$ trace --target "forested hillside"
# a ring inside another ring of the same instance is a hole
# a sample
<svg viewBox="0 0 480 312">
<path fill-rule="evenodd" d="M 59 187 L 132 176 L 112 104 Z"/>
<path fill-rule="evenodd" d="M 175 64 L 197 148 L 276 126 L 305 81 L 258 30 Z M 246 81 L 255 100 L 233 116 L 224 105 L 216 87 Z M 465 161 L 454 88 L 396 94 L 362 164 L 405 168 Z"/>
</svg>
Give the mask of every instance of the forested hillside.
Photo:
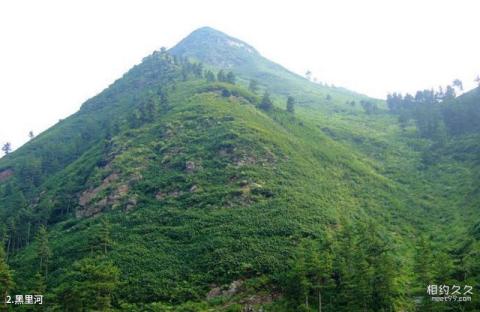
<svg viewBox="0 0 480 312">
<path fill-rule="evenodd" d="M 0 292 L 6 296 L 21 294 L 44 295 L 44 311 L 319 311 L 434 311 L 477 311 L 480 274 L 480 139 L 480 87 L 456 97 L 454 86 L 445 91 L 421 91 L 414 95 L 389 94 L 386 103 L 340 88 L 323 86 L 303 78 L 262 57 L 252 46 L 210 28 L 200 28 L 171 49 L 155 51 L 101 93 L 84 103 L 79 111 L 0 159 Z M 433 302 L 427 291 L 428 285 L 473 286 L 471 302 Z M 6 310 L 30 310 L 33 306 L 5 304 Z"/>
</svg>

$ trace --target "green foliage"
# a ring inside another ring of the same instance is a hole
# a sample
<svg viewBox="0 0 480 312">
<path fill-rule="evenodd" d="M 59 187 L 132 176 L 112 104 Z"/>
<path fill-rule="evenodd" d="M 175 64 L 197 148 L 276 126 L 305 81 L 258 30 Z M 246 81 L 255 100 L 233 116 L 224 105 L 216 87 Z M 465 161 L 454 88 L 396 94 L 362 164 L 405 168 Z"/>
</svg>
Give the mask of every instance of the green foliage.
<svg viewBox="0 0 480 312">
<path fill-rule="evenodd" d="M 222 69 L 218 71 L 217 76 L 217 80 L 220 82 L 227 82 L 227 77 L 223 69 Z"/>
<path fill-rule="evenodd" d="M 372 114 L 377 112 L 378 108 L 375 104 L 370 101 L 366 100 L 361 100 L 360 103 L 366 114 Z"/>
<path fill-rule="evenodd" d="M 210 70 L 208 70 L 205 75 L 207 83 L 208 82 L 215 82 L 216 78 L 214 73 Z"/>
<path fill-rule="evenodd" d="M 266 111 L 269 111 L 273 109 L 273 103 L 268 92 L 269 91 L 266 91 L 263 96 L 261 101 L 259 105 L 259 108 Z"/>
<path fill-rule="evenodd" d="M 286 111 L 290 113 L 294 113 L 295 107 L 295 100 L 292 96 L 288 96 L 287 101 L 286 107 Z"/>
<path fill-rule="evenodd" d="M 6 262 L 5 252 L 3 248 L 3 244 L 1 244 L 0 247 L 0 295 L 2 299 L 2 304 L 7 297 L 10 293 L 8 292 L 14 287 L 13 274 L 8 265 Z M 6 308 L 6 303 L 3 305 L 5 310 Z"/>
<path fill-rule="evenodd" d="M 249 85 L 248 87 L 251 92 L 256 93 L 259 89 L 259 85 L 257 80 L 253 79 L 249 81 Z"/>
<path fill-rule="evenodd" d="M 47 228 L 43 225 L 41 225 L 36 235 L 37 251 L 37 256 L 39 260 L 39 271 L 43 273 L 46 279 L 48 272 L 48 266 L 50 262 L 52 256 L 52 252 L 49 245 Z"/>
<path fill-rule="evenodd" d="M 94 309 L 98 311 L 109 311 L 112 306 L 112 296 L 114 291 L 120 284 L 119 279 L 120 273 L 117 267 L 102 258 L 87 258 L 75 262 L 70 269 L 64 275 L 64 281 L 55 289 L 56 301 L 60 308 L 65 311 L 82 311 Z"/>
<path fill-rule="evenodd" d="M 229 71 L 225 78 L 225 81 L 231 84 L 235 84 L 236 82 L 236 78 L 235 74 L 231 71 Z"/>
<path fill-rule="evenodd" d="M 6 154 L 4 155 L 8 155 L 11 151 L 12 149 L 11 144 L 10 142 L 6 142 L 2 147 L 2 151 Z"/>
</svg>

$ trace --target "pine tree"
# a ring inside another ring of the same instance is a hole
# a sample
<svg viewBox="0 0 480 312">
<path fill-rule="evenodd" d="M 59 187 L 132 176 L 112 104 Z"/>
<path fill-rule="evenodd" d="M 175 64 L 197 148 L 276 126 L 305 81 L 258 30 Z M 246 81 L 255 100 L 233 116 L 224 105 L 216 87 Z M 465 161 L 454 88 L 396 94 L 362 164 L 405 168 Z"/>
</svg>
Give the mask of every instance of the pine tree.
<svg viewBox="0 0 480 312">
<path fill-rule="evenodd" d="M 50 259 L 52 255 L 52 252 L 49 245 L 47 228 L 43 225 L 41 225 L 38 231 L 36 236 L 37 246 L 37 255 L 39 259 L 39 268 L 40 272 L 44 272 L 45 280 L 48 275 L 48 266 Z"/>
<path fill-rule="evenodd" d="M 414 270 L 415 276 L 417 280 L 417 285 L 419 285 L 416 290 L 417 294 L 422 295 L 423 299 L 421 306 L 422 311 L 433 311 L 432 303 L 429 297 L 427 295 L 427 286 L 434 284 L 434 274 L 433 267 L 434 259 L 432 251 L 432 247 L 425 236 L 420 236 L 420 237 L 417 243 L 417 248 L 415 257 Z"/>
<path fill-rule="evenodd" d="M 231 84 L 235 84 L 236 82 L 236 78 L 233 72 L 232 71 L 228 72 L 228 73 L 226 77 L 226 82 L 230 83 Z"/>
<path fill-rule="evenodd" d="M 294 109 L 295 104 L 295 100 L 292 96 L 288 96 L 287 101 L 287 103 L 286 108 L 287 112 L 292 113 L 294 113 L 295 107 Z"/>
<path fill-rule="evenodd" d="M 220 82 L 226 82 L 226 76 L 223 70 L 219 70 L 217 74 L 217 80 Z"/>
<path fill-rule="evenodd" d="M 33 288 L 30 294 L 44 296 L 48 295 L 49 299 L 51 297 L 50 296 L 47 292 L 47 287 L 46 283 L 45 276 L 39 272 L 37 272 L 34 277 L 34 281 Z M 46 307 L 39 305 L 36 307 L 36 311 L 44 311 Z"/>
<path fill-rule="evenodd" d="M 102 246 L 104 254 L 106 255 L 108 251 L 108 248 L 112 245 L 112 241 L 110 235 L 110 231 L 111 227 L 107 219 L 103 218 L 101 221 L 101 226 L 100 230 L 99 235 L 100 242 Z"/>
<path fill-rule="evenodd" d="M 6 154 L 4 155 L 8 155 L 11 151 L 12 149 L 11 144 L 10 142 L 6 142 L 2 147 L 2 151 Z"/>
<path fill-rule="evenodd" d="M 108 261 L 103 257 L 97 257 L 93 258 L 86 258 L 76 262 L 72 266 L 70 271 L 65 275 L 64 280 L 54 292 L 58 302 L 62 305 L 61 309 L 65 311 L 88 311 L 92 310 L 99 311 L 109 311 L 111 307 L 113 294 L 116 289 L 120 284 L 120 271 L 112 262 Z"/>
<path fill-rule="evenodd" d="M 216 79 L 214 73 L 212 71 L 208 70 L 205 75 L 207 83 L 208 82 L 214 82 Z"/>
<path fill-rule="evenodd" d="M 4 241 L 0 242 L 0 293 L 1 299 L 5 302 L 4 300 L 6 299 L 8 295 L 10 290 L 12 289 L 14 285 L 13 278 L 13 274 L 8 265 L 6 262 L 6 260 L 4 248 Z M 7 305 L 8 304 L 4 303 L 4 310 L 7 311 Z"/>
<path fill-rule="evenodd" d="M 89 234 L 88 248 L 92 256 L 96 254 L 103 253 L 105 256 L 108 252 L 108 251 L 112 244 L 112 240 L 110 236 L 111 226 L 106 218 L 101 218 L 100 223 L 92 227 Z"/>
<path fill-rule="evenodd" d="M 259 82 L 253 79 L 251 81 L 250 79 L 249 85 L 249 89 L 251 92 L 255 93 L 257 92 L 259 88 L 258 83 Z"/>
<path fill-rule="evenodd" d="M 259 107 L 264 110 L 267 111 L 271 110 L 273 108 L 273 104 L 270 98 L 268 91 L 267 90 L 264 94 L 260 104 Z"/>
<path fill-rule="evenodd" d="M 296 256 L 293 262 L 291 271 L 287 275 L 286 295 L 294 305 L 292 308 L 297 311 L 308 311 L 309 301 L 309 294 L 311 286 L 310 282 L 307 275 L 306 252 L 304 246 L 301 244 L 297 251 Z"/>
</svg>

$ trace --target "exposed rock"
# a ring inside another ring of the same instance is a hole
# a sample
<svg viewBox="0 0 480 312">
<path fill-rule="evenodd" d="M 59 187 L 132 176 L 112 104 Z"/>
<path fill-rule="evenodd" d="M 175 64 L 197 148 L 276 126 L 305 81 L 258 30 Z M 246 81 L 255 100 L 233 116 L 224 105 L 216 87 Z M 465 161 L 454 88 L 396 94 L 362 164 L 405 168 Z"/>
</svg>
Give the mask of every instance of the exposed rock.
<svg viewBox="0 0 480 312">
<path fill-rule="evenodd" d="M 128 192 L 129 188 L 128 185 L 124 184 L 120 185 L 117 189 L 117 194 L 120 198 L 121 197 L 125 196 Z"/>
<path fill-rule="evenodd" d="M 84 191 L 79 198 L 79 205 L 82 207 L 76 210 L 76 217 L 91 217 L 95 216 L 103 211 L 108 207 L 116 208 L 119 207 L 121 200 L 127 196 L 129 191 L 129 187 L 127 183 L 118 184 L 116 180 L 119 180 L 119 175 L 115 173 L 112 173 L 104 179 L 98 187 Z M 125 210 L 128 211 L 132 210 L 137 204 L 137 198 L 130 198 L 125 205 Z M 112 189 L 110 193 L 97 201 L 95 201 L 100 193 L 108 188 Z"/>
<path fill-rule="evenodd" d="M 158 192 L 157 192 L 155 196 L 157 200 L 161 200 L 160 201 L 164 199 L 166 196 L 166 194 L 164 192 L 160 191 Z"/>
<path fill-rule="evenodd" d="M 192 192 L 197 192 L 198 190 L 198 186 L 197 185 L 193 185 L 190 189 L 189 191 Z"/>
<path fill-rule="evenodd" d="M 0 182 L 2 182 L 9 178 L 9 177 L 13 175 L 13 170 L 11 169 L 7 169 L 0 172 Z"/>
<path fill-rule="evenodd" d="M 247 165 L 255 165 L 257 162 L 256 158 L 252 156 L 245 156 L 243 157 L 235 160 L 235 165 L 239 167 Z"/>
<path fill-rule="evenodd" d="M 241 280 L 236 280 L 231 283 L 228 289 L 225 293 L 226 295 L 231 296 L 235 295 L 236 294 L 240 291 L 241 286 L 243 285 L 243 281 Z"/>
<path fill-rule="evenodd" d="M 243 285 L 243 281 L 241 280 L 238 280 L 234 281 L 229 285 L 227 289 L 220 287 L 215 287 L 210 290 L 207 295 L 207 299 L 210 299 L 221 296 L 231 297 L 237 294 L 241 291 L 241 286 Z"/>
<path fill-rule="evenodd" d="M 93 189 L 89 190 L 83 192 L 79 199 L 79 205 L 84 206 L 91 202 L 93 198 L 95 198 L 98 193 L 105 189 L 114 181 L 118 179 L 118 175 L 116 173 L 112 173 L 104 179 L 101 185 Z"/>
<path fill-rule="evenodd" d="M 207 296 L 207 300 L 218 297 L 222 295 L 222 291 L 220 287 L 215 287 L 208 292 Z"/>
<path fill-rule="evenodd" d="M 137 199 L 135 198 L 130 198 L 127 202 L 125 208 L 126 211 L 129 211 L 136 207 L 137 203 Z"/>
<path fill-rule="evenodd" d="M 278 294 L 273 293 L 273 294 L 268 293 L 266 294 L 255 294 L 241 300 L 240 303 L 248 305 L 255 305 L 268 304 L 272 302 L 280 297 L 280 295 Z"/>
<path fill-rule="evenodd" d="M 183 192 L 176 190 L 167 194 L 170 196 L 171 196 L 175 198 L 183 194 L 181 193 Z"/>
<path fill-rule="evenodd" d="M 192 161 L 187 161 L 185 165 L 185 170 L 190 173 L 194 171 L 195 171 L 196 167 L 195 163 Z"/>
<path fill-rule="evenodd" d="M 171 197 L 175 198 L 180 196 L 184 193 L 183 192 L 178 190 L 173 190 L 175 191 L 167 192 L 161 191 L 157 192 L 155 196 L 157 200 L 162 201 L 167 197 Z"/>
</svg>

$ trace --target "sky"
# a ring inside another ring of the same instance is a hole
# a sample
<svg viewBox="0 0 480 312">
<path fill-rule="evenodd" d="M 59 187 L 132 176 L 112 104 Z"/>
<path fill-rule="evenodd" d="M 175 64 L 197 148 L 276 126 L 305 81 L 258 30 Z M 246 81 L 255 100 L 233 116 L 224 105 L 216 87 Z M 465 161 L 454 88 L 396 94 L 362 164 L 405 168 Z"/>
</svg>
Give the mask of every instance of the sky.
<svg viewBox="0 0 480 312">
<path fill-rule="evenodd" d="M 0 2 L 0 144 L 10 141 L 15 149 L 27 142 L 29 130 L 37 134 L 78 110 L 83 102 L 99 93 L 144 57 L 163 46 L 171 47 L 195 29 L 204 26 L 213 27 L 252 45 L 264 56 L 301 75 L 309 69 L 319 81 L 343 87 L 378 98 L 384 98 L 388 92 L 409 92 L 448 84 L 455 78 L 461 79 L 466 89 L 474 87 L 474 79 L 480 72 L 480 55 L 479 24 L 480 0 L 407 0 L 253 1 L 177 0 L 173 1 L 123 0 L 42 1 L 6 0 Z"/>
</svg>

